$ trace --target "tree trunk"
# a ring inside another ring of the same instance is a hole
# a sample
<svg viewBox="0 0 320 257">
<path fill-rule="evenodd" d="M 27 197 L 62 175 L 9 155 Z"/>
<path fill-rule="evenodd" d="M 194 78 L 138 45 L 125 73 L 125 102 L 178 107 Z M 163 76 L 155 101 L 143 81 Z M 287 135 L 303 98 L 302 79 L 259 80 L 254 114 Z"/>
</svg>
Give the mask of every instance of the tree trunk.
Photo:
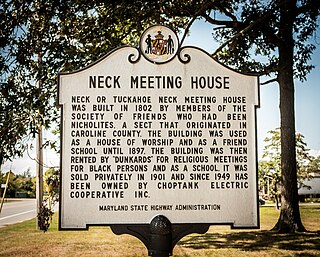
<svg viewBox="0 0 320 257">
<path fill-rule="evenodd" d="M 279 50 L 279 64 L 278 81 L 280 89 L 280 106 L 281 128 L 281 166 L 282 178 L 281 201 L 281 210 L 279 220 L 273 229 L 282 232 L 291 232 L 306 231 L 301 221 L 299 206 L 297 182 L 296 152 L 295 149 L 295 122 L 294 99 L 293 61 L 294 50 L 293 29 L 293 25 L 295 16 L 294 11 L 296 7 L 296 0 L 284 0 L 284 2 L 280 7 L 281 11 L 280 20 L 280 28 L 279 33 L 280 37 Z"/>
</svg>

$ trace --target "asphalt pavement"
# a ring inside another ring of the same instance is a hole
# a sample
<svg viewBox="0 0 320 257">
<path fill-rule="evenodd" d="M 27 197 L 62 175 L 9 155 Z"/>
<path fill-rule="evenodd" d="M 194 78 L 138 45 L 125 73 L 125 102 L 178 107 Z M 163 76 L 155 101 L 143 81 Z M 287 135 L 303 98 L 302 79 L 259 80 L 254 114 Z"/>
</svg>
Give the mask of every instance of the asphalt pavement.
<svg viewBox="0 0 320 257">
<path fill-rule="evenodd" d="M 2 210 L 0 214 L 0 228 L 5 226 L 8 225 L 17 223 L 37 217 L 36 216 L 36 199 L 14 199 L 16 200 L 11 200 L 7 202 L 4 202 Z"/>
</svg>

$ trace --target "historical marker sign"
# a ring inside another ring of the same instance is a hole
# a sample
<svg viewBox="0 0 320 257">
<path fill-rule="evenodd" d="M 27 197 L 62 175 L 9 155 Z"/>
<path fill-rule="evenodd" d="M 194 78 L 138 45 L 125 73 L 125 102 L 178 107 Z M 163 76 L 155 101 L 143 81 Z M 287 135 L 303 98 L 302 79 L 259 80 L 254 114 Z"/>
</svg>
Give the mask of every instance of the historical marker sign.
<svg viewBox="0 0 320 257">
<path fill-rule="evenodd" d="M 91 66 L 71 73 L 59 73 L 59 103 L 62 109 L 61 152 L 61 174 L 60 229 L 85 229 L 88 225 L 137 224 L 149 224 L 153 217 L 160 215 L 167 217 L 171 223 L 187 223 L 230 224 L 234 227 L 258 227 L 256 136 L 256 109 L 259 103 L 258 81 L 257 77 L 240 74 L 218 63 L 205 52 L 198 48 L 190 47 L 178 48 L 178 40 L 174 32 L 163 26 L 153 26 L 142 35 L 139 48 L 125 47 L 118 48 Z"/>
</svg>

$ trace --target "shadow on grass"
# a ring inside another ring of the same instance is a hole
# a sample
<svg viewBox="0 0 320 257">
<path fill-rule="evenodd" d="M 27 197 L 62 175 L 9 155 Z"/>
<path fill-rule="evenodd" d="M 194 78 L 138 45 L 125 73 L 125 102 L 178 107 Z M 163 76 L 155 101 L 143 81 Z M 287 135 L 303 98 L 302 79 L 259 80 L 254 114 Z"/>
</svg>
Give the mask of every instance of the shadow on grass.
<svg viewBox="0 0 320 257">
<path fill-rule="evenodd" d="M 320 231 L 291 234 L 281 234 L 271 231 L 242 232 L 226 233 L 208 233 L 204 235 L 194 235 L 184 238 L 178 244 L 184 247 L 195 249 L 210 249 L 239 248 L 245 251 L 257 251 L 266 250 L 271 248 L 295 251 L 311 250 L 320 251 Z M 303 255 L 297 254 L 296 256 L 302 256 L 313 257 L 316 255 Z"/>
</svg>

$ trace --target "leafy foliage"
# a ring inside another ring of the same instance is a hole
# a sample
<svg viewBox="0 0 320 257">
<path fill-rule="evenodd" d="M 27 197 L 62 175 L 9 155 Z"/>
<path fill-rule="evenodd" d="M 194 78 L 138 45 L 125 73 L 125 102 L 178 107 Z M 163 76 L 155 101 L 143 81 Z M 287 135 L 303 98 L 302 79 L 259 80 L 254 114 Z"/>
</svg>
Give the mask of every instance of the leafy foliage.
<svg viewBox="0 0 320 257">
<path fill-rule="evenodd" d="M 279 100 L 281 123 L 281 212 L 274 230 L 286 232 L 306 231 L 301 221 L 298 201 L 297 170 L 295 144 L 294 78 L 305 80 L 313 66 L 308 63 L 315 47 L 309 40 L 317 27 L 317 21 L 320 11 L 320 2 L 316 0 L 283 0 L 279 1 L 245 0 L 238 0 L 233 2 L 234 8 L 223 12 L 227 20 L 219 20 L 207 13 L 202 15 L 213 24 L 219 26 L 214 33 L 215 38 L 223 43 L 214 54 L 221 61 L 228 65 L 233 66 L 245 72 L 254 72 L 260 75 L 275 76 L 264 84 L 278 81 L 280 95 Z"/>
<path fill-rule="evenodd" d="M 2 0 L 0 7 L 0 31 L 1 35 L 0 46 L 1 50 L 0 57 L 0 135 L 1 139 L 0 148 L 0 165 L 5 161 L 22 155 L 25 150 L 28 140 L 35 136 L 40 126 L 47 129 L 58 121 L 59 117 L 55 103 L 57 89 L 56 80 L 57 73 L 61 71 L 72 71 L 83 67 L 99 59 L 112 49 L 124 44 L 135 45 L 142 31 L 148 26 L 156 22 L 169 23 L 176 29 L 185 25 L 185 20 L 181 18 L 172 19 L 161 15 L 158 11 L 162 5 L 162 1 L 153 5 L 143 1 L 122 1 L 112 2 L 99 1 L 89 2 L 81 0 L 53 1 L 44 1 L 40 0 L 32 1 L 11 0 L 7 1 Z M 168 2 L 167 7 L 172 3 Z"/>
<path fill-rule="evenodd" d="M 283 194 L 287 194 L 288 203 L 294 207 L 283 215 L 289 223 L 296 218 L 299 207 L 295 202 L 296 188 L 290 188 L 290 184 L 294 184 L 296 168 L 294 162 L 295 157 L 294 144 L 294 90 L 293 77 L 303 81 L 313 67 L 309 62 L 315 46 L 309 40 L 317 26 L 317 20 L 320 10 L 320 0 L 283 0 L 279 1 L 267 0 L 206 1 L 202 0 L 172 1 L 157 0 L 153 1 L 99 1 L 90 2 L 79 0 L 30 1 L 12 0 L 2 0 L 0 7 L 0 45 L 1 49 L 0 58 L 0 119 L 0 165 L 6 160 L 22 155 L 28 138 L 35 136 L 40 126 L 48 128 L 58 119 L 57 109 L 53 108 L 56 91 L 55 77 L 57 72 L 79 69 L 102 57 L 109 50 L 122 44 L 135 44 L 139 36 L 147 26 L 156 23 L 168 24 L 176 30 L 187 27 L 198 17 L 203 17 L 215 26 L 214 35 L 217 40 L 223 43 L 215 57 L 224 63 L 245 72 L 255 72 L 261 75 L 275 75 L 280 87 L 281 130 L 283 142 L 282 147 L 287 147 L 289 151 L 282 151 L 282 175 L 288 183 Z M 295 223 L 290 229 L 295 230 Z M 187 26 L 187 19 L 191 21 Z"/>
<path fill-rule="evenodd" d="M 54 214 L 53 210 L 50 208 L 47 201 L 44 201 L 40 208 L 40 210 L 37 215 L 38 221 L 38 225 L 39 229 L 45 232 L 49 229 L 53 214 Z"/>
<path fill-rule="evenodd" d="M 282 183 L 281 168 L 281 134 L 279 128 L 275 130 L 269 131 L 270 137 L 265 138 L 266 145 L 264 148 L 262 159 L 259 163 L 259 182 L 260 188 L 269 186 L 271 196 L 278 202 L 281 193 L 280 188 Z M 309 154 L 310 149 L 307 148 L 307 145 L 304 141 L 304 136 L 300 133 L 296 133 L 296 157 L 297 167 L 298 187 L 305 187 L 304 182 L 312 178 L 315 172 L 319 171 L 319 160 L 320 156 L 316 158 Z"/>
<path fill-rule="evenodd" d="M 45 186 L 47 197 L 44 199 L 39 211 L 37 215 L 38 219 L 38 225 L 39 229 L 45 232 L 49 229 L 52 219 L 54 212 L 54 208 L 55 204 L 59 201 L 59 169 L 49 168 L 45 173 L 45 179 L 44 177 L 45 182 Z"/>
<path fill-rule="evenodd" d="M 29 169 L 22 174 L 20 175 L 15 175 L 12 171 L 8 171 L 10 172 L 4 174 L 0 174 L 0 184 L 5 183 L 5 179 L 8 174 L 9 174 L 9 180 L 7 192 L 7 197 L 18 197 L 22 194 L 23 197 L 28 197 L 30 198 L 35 197 L 35 182 L 33 178 L 32 178 Z"/>
<path fill-rule="evenodd" d="M 60 172 L 59 174 L 59 169 L 51 168 L 49 168 L 45 173 L 45 184 L 46 192 L 48 195 L 49 200 L 49 204 L 50 206 L 55 204 L 59 199 L 59 187 L 60 183 L 59 178 Z"/>
<path fill-rule="evenodd" d="M 255 0 L 243 1 L 239 0 L 236 12 L 232 17 L 234 21 L 216 29 L 213 34 L 216 40 L 223 43 L 229 39 L 229 42 L 221 53 L 216 55 L 218 59 L 228 65 L 249 73 L 255 72 L 261 75 L 276 75 L 280 69 L 279 64 L 279 54 L 277 49 L 284 39 L 280 32 L 280 26 L 281 8 L 285 1 L 267 1 Z M 302 81 L 306 80 L 306 76 L 314 66 L 310 62 L 312 54 L 315 49 L 315 45 L 310 39 L 314 35 L 317 25 L 317 18 L 319 14 L 319 4 L 314 1 L 309 1 L 301 0 L 296 3 L 294 22 L 293 21 L 295 55 L 294 53 L 294 77 Z"/>
</svg>

